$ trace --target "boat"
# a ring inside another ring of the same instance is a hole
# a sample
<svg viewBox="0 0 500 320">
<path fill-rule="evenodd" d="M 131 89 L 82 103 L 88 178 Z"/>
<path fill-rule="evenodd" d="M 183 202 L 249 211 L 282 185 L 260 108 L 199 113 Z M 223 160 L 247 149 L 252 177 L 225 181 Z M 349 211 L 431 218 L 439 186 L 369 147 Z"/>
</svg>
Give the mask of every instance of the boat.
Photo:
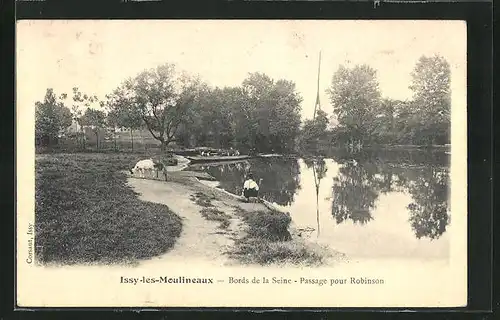
<svg viewBox="0 0 500 320">
<path fill-rule="evenodd" d="M 218 166 L 222 164 L 227 165 L 235 164 L 244 162 L 245 160 L 246 159 L 242 160 L 230 160 L 218 161 L 208 162 L 190 163 L 189 166 L 190 168 L 207 167 L 214 166 Z"/>
<path fill-rule="evenodd" d="M 283 155 L 274 153 L 275 154 L 258 154 L 257 156 L 261 158 L 268 158 L 283 157 Z"/>
<path fill-rule="evenodd" d="M 252 156 L 245 155 L 241 155 L 239 156 L 186 156 L 187 159 L 192 163 L 197 163 L 218 162 L 233 161 L 240 160 L 244 160 L 252 158 L 250 157 Z"/>
</svg>

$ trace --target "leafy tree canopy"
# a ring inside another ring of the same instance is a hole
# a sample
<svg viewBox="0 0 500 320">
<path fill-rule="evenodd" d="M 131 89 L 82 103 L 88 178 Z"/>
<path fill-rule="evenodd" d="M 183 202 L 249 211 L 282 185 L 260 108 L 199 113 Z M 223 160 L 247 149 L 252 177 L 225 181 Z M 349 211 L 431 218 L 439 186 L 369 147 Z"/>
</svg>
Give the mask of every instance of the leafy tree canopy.
<svg viewBox="0 0 500 320">
<path fill-rule="evenodd" d="M 72 118 L 71 111 L 65 106 L 63 101 L 66 97 L 65 93 L 58 97 L 57 97 L 52 88 L 48 88 L 45 96 L 43 102 L 35 102 L 36 109 L 35 114 L 35 135 L 39 144 L 48 145 L 56 142 L 59 134 L 70 126 L 72 122 Z"/>
</svg>

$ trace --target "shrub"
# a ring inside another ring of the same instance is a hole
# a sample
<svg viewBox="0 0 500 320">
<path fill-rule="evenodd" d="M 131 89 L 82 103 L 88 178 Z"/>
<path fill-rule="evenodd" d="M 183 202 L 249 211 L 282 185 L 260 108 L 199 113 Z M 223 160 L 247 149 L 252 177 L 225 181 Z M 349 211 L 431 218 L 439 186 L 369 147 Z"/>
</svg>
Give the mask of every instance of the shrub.
<svg viewBox="0 0 500 320">
<path fill-rule="evenodd" d="M 324 258 L 329 254 L 319 246 L 308 245 L 299 239 L 292 239 L 291 235 L 288 229 L 291 222 L 290 214 L 272 210 L 268 212 L 261 211 L 254 213 L 246 212 L 239 207 L 235 209 L 235 214 L 241 216 L 248 226 L 247 235 L 240 239 L 236 240 L 235 250 L 230 253 L 233 257 L 246 264 L 256 264 L 265 265 L 273 263 L 284 264 L 289 263 L 295 265 L 301 264 L 306 265 L 318 265 L 322 263 Z"/>
<path fill-rule="evenodd" d="M 253 237 L 274 241 L 287 241 L 291 239 L 291 236 L 288 228 L 291 222 L 291 218 L 290 215 L 275 210 L 267 212 L 260 211 L 253 214 L 248 214 L 244 216 L 244 220 L 249 226 L 248 234 Z"/>
</svg>

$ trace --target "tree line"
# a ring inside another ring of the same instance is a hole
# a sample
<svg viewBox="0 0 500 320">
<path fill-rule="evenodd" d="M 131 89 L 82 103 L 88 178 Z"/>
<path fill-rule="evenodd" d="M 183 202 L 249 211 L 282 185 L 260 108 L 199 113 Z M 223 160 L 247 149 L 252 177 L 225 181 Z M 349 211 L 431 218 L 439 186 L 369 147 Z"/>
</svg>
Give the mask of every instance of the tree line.
<svg viewBox="0 0 500 320">
<path fill-rule="evenodd" d="M 172 143 L 184 147 L 207 146 L 219 148 L 236 148 L 246 152 L 278 152 L 283 153 L 316 149 L 320 146 L 359 146 L 397 144 L 424 145 L 449 143 L 451 94 L 450 89 L 450 66 L 444 58 L 439 56 L 428 57 L 422 56 L 418 61 L 412 73 L 410 88 L 414 93 L 411 102 L 382 98 L 378 83 L 376 70 L 366 65 L 357 65 L 350 68 L 341 65 L 333 75 L 330 86 L 327 90 L 333 110 L 332 115 L 320 110 L 314 119 L 301 121 L 301 99 L 294 82 L 284 79 L 275 80 L 262 73 L 249 73 L 240 86 L 219 88 L 210 86 L 200 78 L 180 71 L 175 64 L 166 64 L 141 72 L 134 77 L 127 78 L 101 100 L 95 95 L 83 93 L 75 87 L 69 100 L 66 94 L 57 95 L 52 89 L 48 88 L 44 100 L 36 103 L 36 145 L 54 145 L 71 124 L 75 122 L 78 129 L 71 136 L 84 149 L 88 129 L 95 134 L 98 146 L 103 134 L 111 134 L 116 142 L 117 128 L 128 128 L 131 132 L 145 128 L 164 150 Z M 332 119 L 337 123 L 332 126 Z"/>
<path fill-rule="evenodd" d="M 315 119 L 305 121 L 299 140 L 303 151 L 316 151 L 323 146 L 327 148 L 336 147 L 346 147 L 352 149 L 359 149 L 366 146 L 409 145 L 427 146 L 434 145 L 444 145 L 450 143 L 451 113 L 450 65 L 442 56 L 435 55 L 431 57 L 422 56 L 417 62 L 411 74 L 411 82 L 409 86 L 413 93 L 412 99 L 402 101 L 381 96 L 376 70 L 367 65 L 357 65 L 350 68 L 341 65 L 333 75 L 330 86 L 327 91 L 333 112 L 330 116 L 321 110 L 317 114 Z M 337 125 L 329 127 L 330 120 L 334 120 Z"/>
<path fill-rule="evenodd" d="M 332 131 L 332 139 L 335 144 L 382 145 L 392 144 L 409 145 L 441 145 L 450 143 L 451 113 L 450 64 L 442 57 L 436 55 L 431 57 L 422 56 L 418 61 L 411 75 L 411 83 L 409 87 L 413 91 L 413 96 L 411 100 L 404 101 L 381 97 L 379 86 L 376 75 L 376 70 L 366 65 L 359 65 L 352 68 L 341 67 L 333 74 L 331 86 L 328 90 L 330 102 L 334 109 L 333 113 L 339 124 Z"/>
</svg>

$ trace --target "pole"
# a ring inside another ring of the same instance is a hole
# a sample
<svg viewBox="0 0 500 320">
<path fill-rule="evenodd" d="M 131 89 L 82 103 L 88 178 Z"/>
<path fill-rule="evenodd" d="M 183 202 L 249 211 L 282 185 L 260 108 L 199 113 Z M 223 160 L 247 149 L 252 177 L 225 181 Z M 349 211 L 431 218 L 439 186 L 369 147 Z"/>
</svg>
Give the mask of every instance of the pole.
<svg viewBox="0 0 500 320">
<path fill-rule="evenodd" d="M 319 56 L 318 70 L 317 85 L 317 95 L 315 104 L 314 109 L 313 120 L 315 119 L 317 110 L 320 106 L 319 89 L 320 72 L 321 56 L 321 51 L 320 49 Z"/>
</svg>

